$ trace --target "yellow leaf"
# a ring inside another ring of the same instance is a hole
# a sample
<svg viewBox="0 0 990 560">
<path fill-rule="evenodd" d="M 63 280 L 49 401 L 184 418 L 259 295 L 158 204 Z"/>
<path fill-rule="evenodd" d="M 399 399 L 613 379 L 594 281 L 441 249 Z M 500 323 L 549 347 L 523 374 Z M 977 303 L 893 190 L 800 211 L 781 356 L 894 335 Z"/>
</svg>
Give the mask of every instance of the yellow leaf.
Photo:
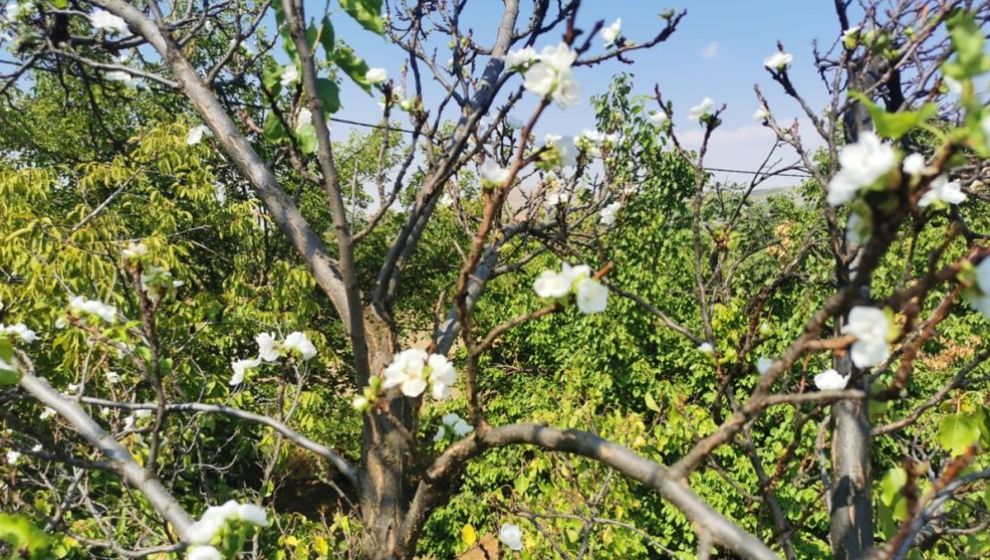
<svg viewBox="0 0 990 560">
<path fill-rule="evenodd" d="M 329 545 L 327 541 L 324 537 L 320 536 L 316 536 L 314 539 L 313 548 L 322 556 L 328 556 L 329 552 Z"/>
<path fill-rule="evenodd" d="M 470 547 L 476 542 L 477 538 L 477 534 L 475 528 L 471 524 L 467 524 L 462 527 L 461 532 L 461 539 L 466 545 Z"/>
<path fill-rule="evenodd" d="M 286 537 L 284 541 L 284 545 L 291 547 L 295 547 L 298 543 L 298 539 L 294 536 L 291 535 Z"/>
</svg>

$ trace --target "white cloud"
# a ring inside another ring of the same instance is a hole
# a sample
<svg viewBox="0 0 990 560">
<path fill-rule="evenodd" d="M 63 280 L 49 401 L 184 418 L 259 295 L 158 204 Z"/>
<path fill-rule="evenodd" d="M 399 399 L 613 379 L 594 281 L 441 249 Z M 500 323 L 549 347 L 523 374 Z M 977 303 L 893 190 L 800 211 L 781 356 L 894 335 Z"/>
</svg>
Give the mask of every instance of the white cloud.
<svg viewBox="0 0 990 560">
<path fill-rule="evenodd" d="M 699 53 L 702 58 L 708 60 L 712 60 L 718 57 L 720 47 L 720 43 L 717 41 L 713 41 L 703 48 Z"/>
</svg>

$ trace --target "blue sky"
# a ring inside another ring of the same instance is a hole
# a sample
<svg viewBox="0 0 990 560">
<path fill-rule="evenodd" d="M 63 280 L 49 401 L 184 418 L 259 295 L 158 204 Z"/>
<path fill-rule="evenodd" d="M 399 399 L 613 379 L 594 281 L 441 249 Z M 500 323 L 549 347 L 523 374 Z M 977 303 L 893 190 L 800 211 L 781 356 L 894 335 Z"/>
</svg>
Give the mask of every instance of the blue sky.
<svg viewBox="0 0 990 560">
<path fill-rule="evenodd" d="M 797 104 L 783 95 L 762 66 L 762 60 L 774 51 L 777 39 L 795 56 L 790 77 L 816 110 L 825 104 L 824 88 L 812 66 L 812 42 L 816 37 L 826 50 L 839 34 L 839 25 L 829 0 L 683 0 L 678 6 L 688 11 L 677 32 L 668 41 L 650 49 L 632 54 L 632 67 L 615 61 L 589 68 L 579 68 L 575 74 L 582 87 L 582 104 L 565 110 L 552 108 L 541 122 L 539 133 L 574 134 L 595 123 L 588 97 L 606 90 L 615 72 L 632 72 L 635 92 L 650 93 L 654 83 L 659 83 L 663 95 L 674 102 L 676 124 L 683 141 L 690 145 L 700 137 L 699 126 L 682 118 L 688 109 L 706 96 L 728 105 L 722 125 L 712 142 L 708 162 L 710 166 L 754 169 L 772 143 L 772 134 L 750 117 L 757 107 L 753 84 L 760 83 L 778 120 L 786 123 L 801 115 Z M 623 35 L 639 43 L 653 37 L 664 25 L 658 15 L 664 4 L 645 0 L 588 0 L 582 5 L 578 26 L 589 30 L 598 19 L 607 23 L 621 17 Z M 338 37 L 350 43 L 371 66 L 385 67 L 391 77 L 397 78 L 404 59 L 403 52 L 360 27 L 341 12 L 332 16 Z M 471 27 L 482 44 L 493 36 L 503 3 L 496 0 L 475 0 L 464 19 L 464 27 Z M 379 116 L 378 102 L 347 82 L 342 93 L 343 108 L 337 116 L 360 121 L 376 121 Z M 447 60 L 446 36 L 435 38 L 440 62 Z M 425 90 L 426 106 L 431 107 L 440 96 L 434 88 Z M 309 15 L 321 13 L 323 2 L 309 4 Z M 559 36 L 547 35 L 536 47 L 558 42 Z M 803 136 L 817 146 L 807 125 L 802 125 Z M 337 125 L 337 135 L 346 134 L 346 127 Z M 594 49 L 601 49 L 601 41 L 596 38 Z"/>
</svg>

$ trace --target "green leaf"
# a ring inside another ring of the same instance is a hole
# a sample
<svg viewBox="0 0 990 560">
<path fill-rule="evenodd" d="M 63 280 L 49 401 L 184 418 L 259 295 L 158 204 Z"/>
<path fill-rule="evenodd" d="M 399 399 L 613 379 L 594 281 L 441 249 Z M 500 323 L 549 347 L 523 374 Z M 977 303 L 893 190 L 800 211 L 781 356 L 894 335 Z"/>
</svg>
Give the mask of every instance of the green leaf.
<svg viewBox="0 0 990 560">
<path fill-rule="evenodd" d="M 892 505 L 894 500 L 900 493 L 901 488 L 907 483 L 907 471 L 901 467 L 895 467 L 888 470 L 885 474 L 880 485 L 882 502 L 887 505 Z"/>
<path fill-rule="evenodd" d="M 263 123 L 263 135 L 265 139 L 271 142 L 277 142 L 286 138 L 287 138 L 287 133 L 281 122 L 273 112 L 268 114 Z"/>
<path fill-rule="evenodd" d="M 22 515 L 12 515 L 0 513 L 0 539 L 11 544 L 13 549 L 20 552 L 14 556 L 21 558 L 43 558 L 48 547 L 48 536 L 33 524 L 31 520 Z"/>
<path fill-rule="evenodd" d="M 972 417 L 959 413 L 946 416 L 940 423 L 937 437 L 940 444 L 955 457 L 964 454 L 970 447 L 978 442 L 980 435 L 980 431 Z"/>
<path fill-rule="evenodd" d="M 281 88 L 281 76 L 283 72 L 283 67 L 273 64 L 266 64 L 262 72 L 262 80 L 263 86 L 275 96 L 279 95 Z"/>
<path fill-rule="evenodd" d="M 371 94 L 371 86 L 365 81 L 365 76 L 369 69 L 364 60 L 357 56 L 353 50 L 345 44 L 339 43 L 333 53 L 333 59 L 337 66 L 341 68 L 354 82 L 367 92 Z"/>
<path fill-rule="evenodd" d="M 52 0 L 52 3 L 55 8 L 60 9 L 67 9 L 69 5 L 69 4 L 68 0 Z"/>
<path fill-rule="evenodd" d="M 871 101 L 868 97 L 858 92 L 852 92 L 851 96 L 855 98 L 866 107 L 874 123 L 877 133 L 881 136 L 897 140 L 913 129 L 922 125 L 936 114 L 938 109 L 937 105 L 933 103 L 926 103 L 917 111 L 900 111 L 896 113 L 889 113 L 884 109 Z"/>
<path fill-rule="evenodd" d="M 300 145 L 301 151 L 305 154 L 311 154 L 315 152 L 317 145 L 316 128 L 310 123 L 303 123 L 295 129 L 295 133 Z"/>
<path fill-rule="evenodd" d="M 6 336 L 0 336 L 0 361 L 7 362 L 11 362 L 13 358 L 14 354 L 14 350 L 13 345 L 10 341 Z"/>
<path fill-rule="evenodd" d="M 953 76 L 958 79 L 964 79 L 971 78 L 990 70 L 990 57 L 984 54 L 984 46 L 985 40 L 983 32 L 977 23 L 974 14 L 968 11 L 960 11 L 949 20 L 948 25 L 951 38 L 957 58 L 953 69 L 957 75 Z"/>
<path fill-rule="evenodd" d="M 332 80 L 320 77 L 317 81 L 317 88 L 319 96 L 323 103 L 324 111 L 329 114 L 335 113 L 340 110 L 339 88 L 337 84 Z"/>
<path fill-rule="evenodd" d="M 380 16 L 382 7 L 382 0 L 339 0 L 341 6 L 346 12 L 366 29 L 382 36 L 384 32 L 384 22 Z"/>
<path fill-rule="evenodd" d="M 334 48 L 335 36 L 334 29 L 330 21 L 329 17 L 324 17 L 322 21 L 321 32 L 320 30 L 319 40 L 325 51 L 328 61 L 333 54 Z"/>
<path fill-rule="evenodd" d="M 658 413 L 660 412 L 660 408 L 654 399 L 651 394 L 647 393 L 644 396 L 645 404 L 648 409 Z"/>
<path fill-rule="evenodd" d="M 298 55 L 287 24 L 285 14 L 281 2 L 277 1 L 272 3 L 275 14 L 277 29 L 283 41 L 283 48 L 293 62 L 298 62 Z"/>
</svg>

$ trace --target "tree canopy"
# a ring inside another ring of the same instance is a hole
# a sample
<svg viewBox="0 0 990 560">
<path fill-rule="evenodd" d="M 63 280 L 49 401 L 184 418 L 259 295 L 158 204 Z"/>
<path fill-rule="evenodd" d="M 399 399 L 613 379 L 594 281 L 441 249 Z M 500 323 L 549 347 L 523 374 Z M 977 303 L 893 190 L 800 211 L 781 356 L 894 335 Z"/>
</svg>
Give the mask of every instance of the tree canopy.
<svg viewBox="0 0 990 560">
<path fill-rule="evenodd" d="M 990 152 L 986 33 L 990 2 L 971 0 L 834 2 L 838 33 L 805 53 L 778 47 L 762 62 L 790 106 L 774 107 L 757 85 L 755 119 L 776 141 L 746 183 L 718 182 L 705 161 L 729 106 L 669 98 L 663 85 L 639 82 L 633 70 L 692 20 L 686 9 L 660 11 L 652 37 L 626 37 L 621 21 L 588 21 L 579 1 L 505 0 L 482 34 L 464 23 L 481 2 L 341 0 L 337 3 L 9 0 L 0 24 L 0 359 L 0 553 L 17 558 L 355 559 L 612 558 L 982 558 L 990 554 L 990 345 L 990 215 L 986 182 Z M 407 56 L 400 76 L 369 65 L 343 30 L 353 23 Z M 577 136 L 536 135 L 551 105 L 566 109 L 581 100 L 593 106 L 596 122 Z M 340 91 L 352 86 L 381 101 L 378 121 L 356 130 Z M 790 70 L 799 58 L 813 63 L 821 83 L 797 83 Z M 611 64 L 613 79 L 595 90 L 581 72 Z M 790 188 L 764 188 L 783 176 Z"/>
</svg>

